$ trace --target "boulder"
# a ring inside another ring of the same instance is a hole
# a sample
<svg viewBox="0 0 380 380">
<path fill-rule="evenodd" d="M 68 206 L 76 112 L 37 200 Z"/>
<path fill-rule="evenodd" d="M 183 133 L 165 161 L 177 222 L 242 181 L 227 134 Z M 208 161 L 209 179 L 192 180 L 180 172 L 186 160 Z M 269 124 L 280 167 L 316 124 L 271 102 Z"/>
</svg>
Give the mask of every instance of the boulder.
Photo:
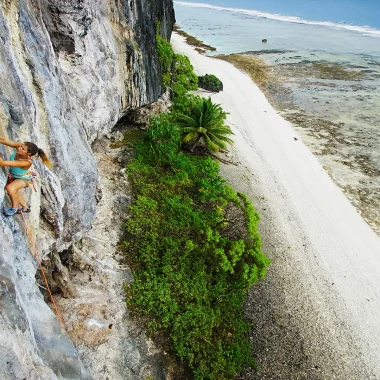
<svg viewBox="0 0 380 380">
<path fill-rule="evenodd" d="M 206 75 L 198 77 L 198 85 L 199 87 L 212 92 L 219 92 L 223 90 L 223 83 L 214 75 L 210 74 L 206 74 Z"/>
</svg>

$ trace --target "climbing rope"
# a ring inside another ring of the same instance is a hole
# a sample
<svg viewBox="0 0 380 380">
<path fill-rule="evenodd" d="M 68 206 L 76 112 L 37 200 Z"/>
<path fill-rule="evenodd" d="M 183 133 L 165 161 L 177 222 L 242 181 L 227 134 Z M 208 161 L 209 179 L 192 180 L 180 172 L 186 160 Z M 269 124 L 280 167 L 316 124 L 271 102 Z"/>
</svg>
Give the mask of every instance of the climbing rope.
<svg viewBox="0 0 380 380">
<path fill-rule="evenodd" d="M 65 329 L 63 319 L 58 309 L 57 305 L 51 292 L 50 288 L 48 284 L 47 278 L 44 271 L 42 266 L 42 262 L 38 254 L 34 240 L 23 212 L 21 210 L 21 215 L 23 219 L 25 227 L 26 228 L 29 239 L 31 245 L 31 249 L 38 263 L 45 282 L 46 288 L 50 296 L 50 298 L 53 304 L 56 314 L 62 328 Z"/>
</svg>

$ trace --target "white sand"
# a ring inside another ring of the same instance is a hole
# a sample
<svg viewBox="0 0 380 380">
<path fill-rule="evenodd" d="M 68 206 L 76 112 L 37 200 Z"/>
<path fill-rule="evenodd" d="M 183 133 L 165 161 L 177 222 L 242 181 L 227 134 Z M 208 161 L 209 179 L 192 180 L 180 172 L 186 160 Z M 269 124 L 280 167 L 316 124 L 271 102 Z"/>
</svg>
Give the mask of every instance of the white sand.
<svg viewBox="0 0 380 380">
<path fill-rule="evenodd" d="M 333 182 L 290 125 L 271 106 L 262 93 L 249 77 L 227 62 L 200 55 L 187 45 L 181 36 L 174 34 L 171 41 L 176 52 L 188 55 L 198 75 L 212 73 L 222 80 L 225 90 L 217 94 L 210 94 L 213 101 L 222 105 L 229 114 L 227 122 L 235 134 L 230 156 L 234 161 L 239 162 L 239 168 L 231 165 L 222 169 L 234 186 L 245 191 L 258 209 L 262 217 L 262 227 L 264 250 L 271 258 L 273 265 L 269 270 L 270 281 L 282 281 L 282 308 L 299 324 L 299 332 L 306 346 L 307 356 L 320 356 L 324 360 L 320 361 L 327 369 L 321 377 L 328 379 L 380 379 L 380 239 L 364 221 L 342 192 Z M 276 278 L 271 277 L 272 267 L 276 274 Z M 329 365 L 338 369 L 329 371 Z M 278 374 L 271 378 L 282 378 Z"/>
</svg>

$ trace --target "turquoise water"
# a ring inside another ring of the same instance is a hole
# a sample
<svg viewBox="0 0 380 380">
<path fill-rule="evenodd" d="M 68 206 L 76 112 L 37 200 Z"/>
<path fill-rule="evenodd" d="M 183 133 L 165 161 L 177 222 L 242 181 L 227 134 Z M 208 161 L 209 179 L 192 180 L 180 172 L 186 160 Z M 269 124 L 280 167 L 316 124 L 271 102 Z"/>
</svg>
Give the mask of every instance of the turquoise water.
<svg viewBox="0 0 380 380">
<path fill-rule="evenodd" d="M 317 157 L 326 170 L 376 232 L 380 233 L 380 22 L 380 2 L 345 0 L 330 2 L 320 0 L 290 1 L 250 1 L 238 0 L 231 5 L 232 1 L 214 0 L 210 4 L 175 1 L 176 22 L 185 31 L 217 49 L 209 55 L 247 52 L 264 60 L 269 66 L 274 83 L 265 92 L 272 105 L 291 121 L 304 142 Z M 321 70 L 326 67 L 332 69 L 338 68 L 344 72 L 356 73 L 360 77 L 350 80 L 326 76 Z"/>
</svg>

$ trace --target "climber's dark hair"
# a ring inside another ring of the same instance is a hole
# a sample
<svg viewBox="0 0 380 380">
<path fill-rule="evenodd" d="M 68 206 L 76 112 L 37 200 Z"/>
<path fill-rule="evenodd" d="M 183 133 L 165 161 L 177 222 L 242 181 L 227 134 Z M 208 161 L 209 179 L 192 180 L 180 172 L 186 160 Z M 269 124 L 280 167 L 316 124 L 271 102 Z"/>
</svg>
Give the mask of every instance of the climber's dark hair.
<svg viewBox="0 0 380 380">
<path fill-rule="evenodd" d="M 38 148 L 34 143 L 30 142 L 25 142 L 26 147 L 27 145 L 28 153 L 30 153 L 32 157 L 33 156 L 37 154 L 42 160 L 45 165 L 50 169 L 52 169 L 52 165 L 49 159 L 42 149 Z"/>
</svg>

